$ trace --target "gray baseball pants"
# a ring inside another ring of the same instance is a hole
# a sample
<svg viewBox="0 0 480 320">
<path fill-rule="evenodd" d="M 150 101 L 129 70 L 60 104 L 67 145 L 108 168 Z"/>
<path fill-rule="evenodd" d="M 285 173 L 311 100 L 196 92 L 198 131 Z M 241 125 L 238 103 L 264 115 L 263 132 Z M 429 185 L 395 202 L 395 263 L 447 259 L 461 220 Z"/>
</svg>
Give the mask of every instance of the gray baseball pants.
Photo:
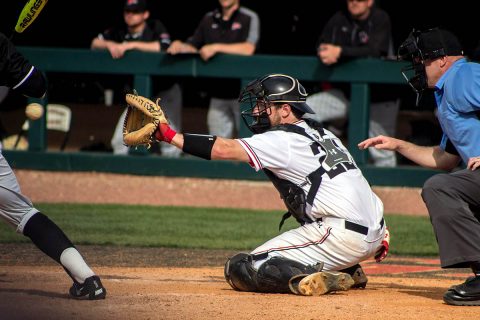
<svg viewBox="0 0 480 320">
<path fill-rule="evenodd" d="M 480 262 L 480 169 L 473 171 L 466 169 L 447 174 L 438 174 L 428 179 L 424 185 L 422 192 L 422 196 L 427 206 L 438 244 L 442 268 L 465 268 L 470 267 L 470 262 Z"/>
<path fill-rule="evenodd" d="M 18 233 L 23 234 L 23 229 L 29 218 L 39 211 L 35 208 L 29 198 L 28 198 L 22 194 L 16 178 L 11 168 L 1 153 L 0 154 L 0 217 L 10 225 L 15 228 Z"/>
</svg>

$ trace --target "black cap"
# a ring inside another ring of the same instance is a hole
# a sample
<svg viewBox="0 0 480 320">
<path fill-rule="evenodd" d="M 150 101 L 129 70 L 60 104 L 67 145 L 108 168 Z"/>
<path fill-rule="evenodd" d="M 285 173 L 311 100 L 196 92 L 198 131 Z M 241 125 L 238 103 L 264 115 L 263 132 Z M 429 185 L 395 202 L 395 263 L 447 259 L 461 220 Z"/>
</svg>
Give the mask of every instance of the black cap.
<svg viewBox="0 0 480 320">
<path fill-rule="evenodd" d="M 418 48 L 425 54 L 426 58 L 430 58 L 432 59 L 446 55 L 453 56 L 463 55 L 463 50 L 459 40 L 453 33 L 447 30 L 439 28 L 436 28 L 421 32 L 418 38 Z"/>
<path fill-rule="evenodd" d="M 124 11 L 135 12 L 143 12 L 147 11 L 147 5 L 146 0 L 126 0 L 124 8 Z"/>
</svg>

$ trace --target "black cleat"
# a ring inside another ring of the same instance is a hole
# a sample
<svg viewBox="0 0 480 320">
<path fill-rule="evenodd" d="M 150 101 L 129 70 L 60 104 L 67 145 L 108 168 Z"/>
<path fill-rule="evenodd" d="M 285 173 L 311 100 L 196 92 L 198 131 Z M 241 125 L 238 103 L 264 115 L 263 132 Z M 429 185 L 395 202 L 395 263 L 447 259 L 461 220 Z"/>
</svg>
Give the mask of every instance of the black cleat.
<svg viewBox="0 0 480 320">
<path fill-rule="evenodd" d="M 75 298 L 79 299 L 86 298 L 90 300 L 94 300 L 105 299 L 106 295 L 106 290 L 103 286 L 99 277 L 97 276 L 94 276 L 87 278 L 83 284 L 79 284 L 78 282 L 74 282 L 72 286 L 69 291 L 70 295 Z"/>
<path fill-rule="evenodd" d="M 450 287 L 444 295 L 443 298 L 444 302 L 450 305 L 463 306 L 480 306 L 480 276 L 475 277 L 469 277 L 464 283 Z"/>
<path fill-rule="evenodd" d="M 346 273 L 350 275 L 354 281 L 354 286 L 353 284 L 352 288 L 360 288 L 364 289 L 368 283 L 368 279 L 362 268 L 360 264 L 357 264 L 353 266 L 346 269 L 340 270 L 340 272 L 342 272 Z"/>
</svg>

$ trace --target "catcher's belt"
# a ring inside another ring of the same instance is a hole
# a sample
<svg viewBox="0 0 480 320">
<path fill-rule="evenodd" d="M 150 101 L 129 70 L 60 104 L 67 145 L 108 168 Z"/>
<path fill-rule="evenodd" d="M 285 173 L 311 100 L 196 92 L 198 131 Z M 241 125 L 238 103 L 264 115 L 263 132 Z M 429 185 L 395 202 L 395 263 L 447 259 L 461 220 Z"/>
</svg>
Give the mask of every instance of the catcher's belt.
<svg viewBox="0 0 480 320">
<path fill-rule="evenodd" d="M 349 221 L 345 219 L 334 217 L 322 217 L 317 219 L 317 221 L 325 222 L 329 225 L 334 226 L 344 227 L 344 228 L 364 235 L 368 235 L 369 228 L 359 224 Z M 379 224 L 380 224 L 380 228 L 383 228 L 385 222 L 383 217 Z"/>
</svg>

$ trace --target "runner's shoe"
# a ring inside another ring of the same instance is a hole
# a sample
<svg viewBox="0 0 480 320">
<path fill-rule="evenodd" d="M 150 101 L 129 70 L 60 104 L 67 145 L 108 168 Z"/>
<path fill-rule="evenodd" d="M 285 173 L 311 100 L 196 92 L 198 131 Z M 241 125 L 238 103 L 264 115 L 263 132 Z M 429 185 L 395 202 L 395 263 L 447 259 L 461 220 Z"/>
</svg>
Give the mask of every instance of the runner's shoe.
<svg viewBox="0 0 480 320">
<path fill-rule="evenodd" d="M 75 298 L 81 299 L 82 298 L 86 298 L 90 300 L 94 300 L 105 299 L 106 295 L 106 290 L 103 286 L 99 277 L 97 276 L 93 276 L 88 278 L 87 278 L 83 284 L 77 283 L 79 282 L 74 282 L 72 286 L 69 291 L 70 295 Z"/>
</svg>

